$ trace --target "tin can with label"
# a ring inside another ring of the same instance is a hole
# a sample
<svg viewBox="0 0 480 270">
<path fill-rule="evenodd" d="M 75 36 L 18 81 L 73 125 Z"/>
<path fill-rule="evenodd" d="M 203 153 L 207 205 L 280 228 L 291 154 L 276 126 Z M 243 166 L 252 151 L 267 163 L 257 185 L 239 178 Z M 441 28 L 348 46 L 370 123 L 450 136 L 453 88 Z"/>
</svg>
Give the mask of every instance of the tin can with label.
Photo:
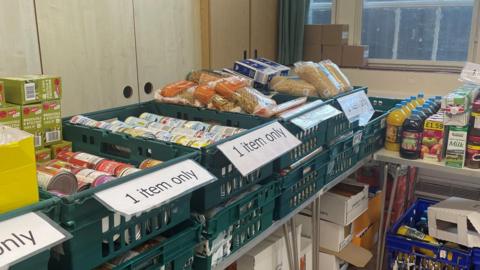
<svg viewBox="0 0 480 270">
<path fill-rule="evenodd" d="M 144 138 L 155 139 L 155 136 L 154 131 L 151 130 L 147 128 L 143 127 L 136 127 L 133 129 L 138 130 L 143 134 L 140 136 Z"/>
<path fill-rule="evenodd" d="M 194 139 L 189 142 L 188 146 L 199 149 L 207 146 L 213 143 L 214 142 L 210 140 L 200 139 Z"/>
<path fill-rule="evenodd" d="M 37 178 L 38 184 L 40 188 L 47 191 L 54 190 L 66 195 L 71 195 L 77 192 L 78 186 L 77 179 L 73 173 L 51 167 L 47 167 L 39 166 L 37 169 Z"/>
<path fill-rule="evenodd" d="M 99 121 L 98 120 L 97 125 L 96 127 L 102 129 L 108 129 L 106 130 L 111 129 L 109 128 L 113 125 L 109 122 L 103 121 Z"/>
<path fill-rule="evenodd" d="M 98 164 L 105 159 L 98 156 L 82 152 L 76 152 L 69 158 L 71 159 L 66 160 L 59 158 L 60 159 L 68 162 L 74 165 L 81 167 L 89 168 L 92 169 L 96 168 L 97 164 Z M 68 153 L 67 151 L 67 155 L 72 155 Z"/>
<path fill-rule="evenodd" d="M 171 138 L 171 142 L 173 142 L 181 145 L 188 146 L 191 140 L 192 139 L 183 135 L 175 135 Z"/>
<path fill-rule="evenodd" d="M 163 161 L 152 159 L 146 159 L 139 165 L 139 169 L 145 169 L 153 167 L 158 165 L 164 162 L 161 162 Z"/>
<path fill-rule="evenodd" d="M 159 115 L 145 112 L 146 113 L 142 113 L 139 117 L 140 118 L 150 122 L 161 122 L 164 117 Z"/>
<path fill-rule="evenodd" d="M 78 181 L 91 184 L 91 187 L 95 187 L 106 182 L 106 180 L 110 180 L 114 177 L 104 172 L 97 171 L 92 169 L 86 169 L 88 168 L 79 171 L 75 174 L 78 180 Z M 108 178 L 103 177 L 108 175 Z"/>
<path fill-rule="evenodd" d="M 70 160 L 75 154 L 74 152 L 68 151 L 65 151 L 58 153 L 56 158 L 59 160 L 63 161 L 68 163 Z"/>
<path fill-rule="evenodd" d="M 138 137 L 151 138 L 155 138 L 155 135 L 152 133 L 148 131 L 143 129 L 129 128 L 124 128 L 121 132 L 129 135 L 133 137 Z"/>
<path fill-rule="evenodd" d="M 223 137 L 224 138 L 237 134 L 245 130 L 243 129 L 225 126 L 217 125 L 213 125 L 209 130 L 209 132 L 218 133 L 216 134 L 221 134 Z"/>
<path fill-rule="evenodd" d="M 168 132 L 175 128 L 175 126 L 171 126 L 163 124 L 156 122 L 149 122 L 148 126 L 147 127 L 148 129 L 152 129 L 157 130 L 166 131 Z"/>
<path fill-rule="evenodd" d="M 92 186 L 92 187 L 96 187 L 98 186 L 106 183 L 117 179 L 116 177 L 109 175 L 102 175 L 97 178 Z"/>
<path fill-rule="evenodd" d="M 54 159 L 46 163 L 45 166 L 52 167 L 57 169 L 72 172 L 74 175 L 75 173 L 75 172 L 81 169 L 83 169 L 82 167 L 76 166 L 72 164 L 58 159 Z"/>
<path fill-rule="evenodd" d="M 176 118 L 168 117 L 163 117 L 160 123 L 166 125 L 173 127 L 180 127 L 184 126 L 187 121 L 187 120 L 180 119 Z"/>
<path fill-rule="evenodd" d="M 76 115 L 71 118 L 69 122 L 73 124 L 84 125 L 91 119 L 89 118 L 88 118 L 82 115 Z"/>
<path fill-rule="evenodd" d="M 208 130 L 211 126 L 212 125 L 203 122 L 197 121 L 187 121 L 183 126 L 184 128 L 191 129 L 199 131 L 199 130 L 203 131 Z"/>
<path fill-rule="evenodd" d="M 126 118 L 124 122 L 128 125 L 135 126 L 143 127 L 147 127 L 150 123 L 151 122 L 144 119 L 139 118 L 131 116 L 127 118 Z"/>
<path fill-rule="evenodd" d="M 89 183 L 82 182 L 77 180 L 78 182 L 78 188 L 77 193 L 80 192 L 87 190 L 91 187 L 91 184 Z"/>
<path fill-rule="evenodd" d="M 122 177 L 125 176 L 141 171 L 140 169 L 132 167 L 128 168 L 124 168 L 123 170 L 119 171 L 119 173 L 118 177 Z"/>
<path fill-rule="evenodd" d="M 118 176 L 117 173 L 117 172 L 119 169 L 119 167 L 125 168 L 126 167 L 133 167 L 132 165 L 120 162 L 105 159 L 96 165 L 95 170 L 104 172 L 108 174 Z"/>
<path fill-rule="evenodd" d="M 178 127 L 173 129 L 170 132 L 175 135 L 181 135 L 193 138 L 195 138 L 198 133 L 202 131 L 200 131 L 192 129 Z"/>
</svg>

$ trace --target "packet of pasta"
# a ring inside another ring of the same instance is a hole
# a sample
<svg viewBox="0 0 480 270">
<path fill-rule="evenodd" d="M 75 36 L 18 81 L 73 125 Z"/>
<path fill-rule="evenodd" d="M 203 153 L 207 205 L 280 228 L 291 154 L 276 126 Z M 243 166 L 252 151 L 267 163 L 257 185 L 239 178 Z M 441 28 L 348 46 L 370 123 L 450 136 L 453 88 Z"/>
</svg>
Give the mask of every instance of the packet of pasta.
<svg viewBox="0 0 480 270">
<path fill-rule="evenodd" d="M 167 85 L 161 89 L 157 90 L 155 94 L 155 99 L 161 102 L 177 104 L 194 106 L 198 107 L 201 106 L 200 102 L 195 99 L 194 95 L 195 89 L 198 86 L 194 83 L 189 81 L 180 81 L 173 83 Z"/>
<path fill-rule="evenodd" d="M 333 75 L 322 65 L 317 64 L 312 62 L 296 62 L 295 65 L 295 73 L 302 79 L 313 85 L 317 91 L 320 97 L 325 98 L 329 98 L 334 96 L 340 93 L 341 86 L 333 77 Z"/>
<path fill-rule="evenodd" d="M 291 79 L 284 76 L 275 76 L 270 83 L 270 89 L 278 92 L 290 95 L 297 96 L 311 96 L 315 97 L 319 95 L 318 94 L 314 86 L 311 84 L 301 79 Z"/>
<path fill-rule="evenodd" d="M 350 82 L 347 77 L 340 69 L 335 63 L 330 60 L 325 60 L 319 63 L 323 64 L 326 67 L 338 82 L 342 85 L 342 89 L 341 92 L 351 91 L 353 88 Z"/>
</svg>

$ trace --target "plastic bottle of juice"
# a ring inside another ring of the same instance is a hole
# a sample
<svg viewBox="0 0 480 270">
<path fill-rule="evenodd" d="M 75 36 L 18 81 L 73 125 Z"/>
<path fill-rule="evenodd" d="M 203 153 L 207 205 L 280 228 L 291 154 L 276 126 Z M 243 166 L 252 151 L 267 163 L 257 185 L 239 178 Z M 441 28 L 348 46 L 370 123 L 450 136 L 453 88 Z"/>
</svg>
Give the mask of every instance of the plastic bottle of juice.
<svg viewBox="0 0 480 270">
<path fill-rule="evenodd" d="M 411 96 L 410 99 L 411 97 L 411 102 L 414 106 L 415 109 L 417 107 L 421 105 L 420 104 L 418 101 L 416 96 Z"/>
<path fill-rule="evenodd" d="M 423 123 L 422 119 L 419 115 L 419 110 L 413 110 L 412 114 L 404 122 L 402 128 L 402 132 L 400 150 L 400 157 L 408 159 L 417 159 L 420 157 L 423 128 Z"/>
<path fill-rule="evenodd" d="M 407 117 L 407 116 L 404 112 L 401 104 L 397 104 L 392 112 L 388 115 L 386 120 L 387 124 L 385 147 L 387 150 L 399 152 L 400 148 L 401 137 L 402 131 L 402 127 L 403 123 Z"/>
<path fill-rule="evenodd" d="M 424 93 L 422 92 L 418 94 L 417 98 L 418 104 L 419 102 L 421 106 L 422 105 L 424 104 L 426 100 L 425 101 Z"/>
<path fill-rule="evenodd" d="M 407 105 L 410 110 L 411 111 L 413 111 L 414 110 L 416 106 L 412 103 L 412 99 L 411 98 L 407 98 L 405 101 L 407 102 Z"/>
<path fill-rule="evenodd" d="M 428 105 L 431 112 L 434 114 L 436 113 L 436 108 L 437 106 L 434 100 L 430 99 L 428 99 L 425 103 L 424 105 Z"/>
<path fill-rule="evenodd" d="M 431 108 L 429 102 L 427 102 L 423 104 L 422 108 L 423 112 L 427 115 L 427 118 L 433 115 L 434 113 Z"/>
<path fill-rule="evenodd" d="M 411 110 L 408 106 L 408 104 L 406 100 L 402 101 L 401 100 L 402 109 L 407 117 L 411 114 Z"/>
<path fill-rule="evenodd" d="M 435 97 L 434 99 L 437 106 L 437 113 L 439 109 L 440 111 L 442 101 L 442 97 L 440 96 L 435 96 Z"/>
<path fill-rule="evenodd" d="M 423 122 L 428 118 L 427 113 L 423 110 L 423 106 L 417 106 L 416 109 Z"/>
</svg>

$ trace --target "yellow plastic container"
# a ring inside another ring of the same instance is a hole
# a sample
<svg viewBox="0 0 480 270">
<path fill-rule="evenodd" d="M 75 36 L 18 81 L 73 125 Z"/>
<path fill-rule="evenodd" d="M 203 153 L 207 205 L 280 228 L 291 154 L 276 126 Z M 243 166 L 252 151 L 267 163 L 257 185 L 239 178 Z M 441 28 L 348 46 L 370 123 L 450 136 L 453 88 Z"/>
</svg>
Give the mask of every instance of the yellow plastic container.
<svg viewBox="0 0 480 270">
<path fill-rule="evenodd" d="M 411 112 L 412 112 L 408 105 L 407 101 L 403 101 L 401 102 L 402 108 L 402 110 L 407 117 L 410 116 Z"/>
<path fill-rule="evenodd" d="M 386 120 L 387 124 L 386 138 L 385 143 L 385 149 L 398 152 L 400 149 L 401 135 L 402 127 L 403 123 L 408 116 L 404 112 L 404 110 L 401 104 L 397 104 L 392 112 L 388 115 Z"/>
<path fill-rule="evenodd" d="M 0 126 L 0 214 L 21 207 L 38 202 L 39 198 L 36 174 L 35 154 L 33 136 L 26 132 L 16 129 L 4 126 Z"/>
<path fill-rule="evenodd" d="M 423 93 L 419 93 L 421 94 L 418 94 L 417 98 L 417 102 L 421 105 L 423 105 L 425 102 L 426 101 Z"/>
<path fill-rule="evenodd" d="M 439 245 L 439 243 L 436 239 L 429 235 L 423 233 L 413 228 L 403 225 L 397 230 L 397 234 L 400 235 L 410 238 L 426 242 L 435 245 Z M 432 251 L 425 249 L 420 248 L 419 251 L 425 255 L 429 256 L 430 257 L 434 257 L 434 253 Z"/>
<path fill-rule="evenodd" d="M 410 102 L 414 108 L 412 110 L 419 106 L 421 106 L 419 102 L 420 101 L 418 101 L 416 96 L 411 96 L 411 102 Z"/>
</svg>

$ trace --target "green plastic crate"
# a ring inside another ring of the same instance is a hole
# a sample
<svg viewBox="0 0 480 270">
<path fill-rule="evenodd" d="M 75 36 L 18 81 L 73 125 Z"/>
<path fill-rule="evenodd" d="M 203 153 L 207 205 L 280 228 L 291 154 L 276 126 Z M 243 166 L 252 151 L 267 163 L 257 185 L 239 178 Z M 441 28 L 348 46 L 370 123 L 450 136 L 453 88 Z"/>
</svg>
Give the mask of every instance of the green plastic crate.
<svg viewBox="0 0 480 270">
<path fill-rule="evenodd" d="M 278 182 L 271 181 L 252 192 L 247 192 L 241 195 L 238 199 L 227 205 L 217 211 L 211 210 L 213 215 L 210 217 L 201 215 L 196 218 L 204 223 L 203 236 L 206 238 L 202 244 L 203 251 L 207 245 L 210 250 L 214 244 L 227 233 L 231 235 L 229 242 L 230 252 L 233 253 L 270 226 L 273 222 L 275 199 L 279 194 Z M 212 269 L 212 256 L 198 251 L 194 261 L 194 270 Z"/>
<path fill-rule="evenodd" d="M 325 185 L 329 183 L 337 177 L 355 165 L 358 160 L 359 148 L 359 144 L 354 145 L 354 136 L 352 133 L 351 135 L 345 136 L 330 146 L 330 160 L 327 168 L 325 181 Z"/>
<path fill-rule="evenodd" d="M 112 269 L 116 270 L 165 269 L 174 270 L 186 270 L 191 269 L 193 264 L 195 247 L 199 242 L 200 233 L 202 228 L 200 224 L 188 221 L 173 228 L 166 232 L 160 235 L 167 238 L 158 245 L 143 252 L 139 255 L 120 264 Z"/>
<path fill-rule="evenodd" d="M 312 158 L 283 176 L 277 176 L 281 184 L 281 188 L 282 190 L 280 195 L 276 200 L 274 220 L 280 219 L 288 214 L 316 193 L 323 187 L 325 180 L 325 175 L 328 163 L 329 155 L 329 150 L 325 150 L 317 154 Z"/>
<path fill-rule="evenodd" d="M 40 191 L 40 197 L 41 201 L 37 203 L 24 207 L 5 213 L 0 215 L 0 222 L 26 214 L 30 212 L 40 212 L 44 214 L 53 221 L 57 223 L 59 216 L 59 206 L 60 198 L 51 198 L 46 194 Z M 47 270 L 50 257 L 50 250 L 46 250 L 32 256 L 9 267 L 9 269 L 14 270 L 29 270 L 33 269 L 42 270 Z"/>
<path fill-rule="evenodd" d="M 60 205 L 60 213 L 59 220 L 62 227 L 72 234 L 73 238 L 63 243 L 62 248 L 53 254 L 50 264 L 52 269 L 92 269 L 112 259 L 181 223 L 190 218 L 190 207 L 191 193 L 187 194 L 166 203 L 148 212 L 127 220 L 111 211 L 93 197 L 94 193 L 116 186 L 134 179 L 188 159 L 199 160 L 200 156 L 198 152 L 194 152 L 163 163 L 155 167 L 143 170 L 137 173 L 129 175 L 95 188 L 62 198 Z"/>
<path fill-rule="evenodd" d="M 192 208 L 199 211 L 203 211 L 211 208 L 242 192 L 242 191 L 268 177 L 273 173 L 273 161 L 267 164 L 245 177 L 234 167 L 217 147 L 221 143 L 250 132 L 246 131 L 201 149 L 201 164 L 209 171 L 218 178 L 218 180 L 195 191 L 192 198 Z M 244 114 L 225 112 L 173 104 L 167 104 L 152 101 L 143 103 L 121 107 L 85 114 L 85 116 L 98 120 L 104 120 L 114 118 L 124 120 L 129 116 L 138 116 L 144 112 L 148 112 L 166 116 L 196 121 L 213 122 L 223 125 L 243 128 L 251 130 L 257 129 L 273 120 Z M 88 149 L 98 151 L 102 154 L 113 154 L 104 150 L 113 148 L 107 145 L 113 141 L 115 145 L 129 147 L 130 142 L 133 146 L 131 151 L 135 152 L 137 147 L 149 145 L 148 149 L 153 149 L 153 145 L 160 145 L 165 149 L 172 149 L 174 153 L 181 154 L 192 150 L 191 148 L 171 143 L 141 138 L 134 138 L 127 135 L 115 134 L 104 130 L 70 124 L 66 118 L 64 122 L 64 139 L 76 142 L 81 141 L 83 146 L 90 144 Z M 126 139 L 121 141 L 121 137 Z"/>
<path fill-rule="evenodd" d="M 375 133 L 364 136 L 363 137 L 359 147 L 359 159 L 361 159 L 365 157 L 374 153 L 382 148 L 383 148 L 385 140 L 385 134 L 386 130 L 384 129 L 380 129 L 375 132 Z"/>
</svg>

